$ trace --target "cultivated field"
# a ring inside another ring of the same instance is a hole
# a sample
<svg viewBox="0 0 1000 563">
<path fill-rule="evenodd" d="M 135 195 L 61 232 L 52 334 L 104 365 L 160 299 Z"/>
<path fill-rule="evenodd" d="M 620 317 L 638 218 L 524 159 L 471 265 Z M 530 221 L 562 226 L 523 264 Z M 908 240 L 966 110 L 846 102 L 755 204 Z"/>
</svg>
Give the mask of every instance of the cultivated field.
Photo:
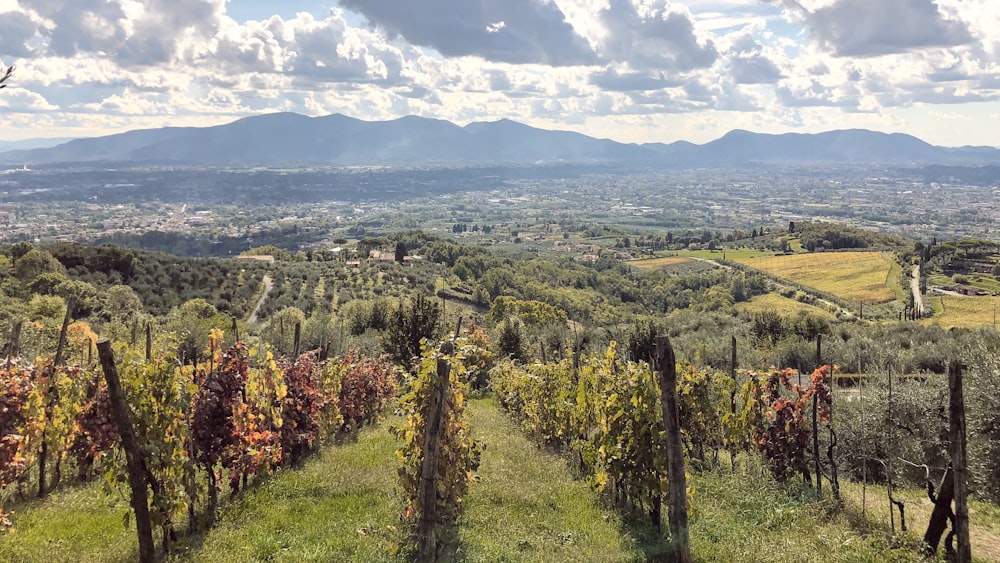
<svg viewBox="0 0 1000 563">
<path fill-rule="evenodd" d="M 995 319 L 1000 321 L 1000 297 L 965 297 L 946 295 L 932 298 L 931 302 L 935 311 L 935 316 L 927 320 L 926 323 L 939 325 L 944 328 L 955 327 L 977 327 L 985 325 L 992 326 Z"/>
<path fill-rule="evenodd" d="M 830 252 L 736 259 L 735 261 L 783 279 L 828 293 L 851 302 L 879 303 L 892 301 L 897 297 L 888 282 L 892 268 L 890 259 L 877 252 Z"/>
<path fill-rule="evenodd" d="M 754 314 L 769 311 L 773 311 L 785 316 L 792 316 L 805 313 L 833 318 L 832 314 L 824 308 L 802 302 L 773 293 L 756 296 L 748 302 L 736 304 L 737 311 Z"/>
<path fill-rule="evenodd" d="M 664 257 L 639 260 L 634 260 L 627 262 L 630 265 L 648 271 L 658 270 L 669 267 L 692 264 L 697 261 L 691 258 L 676 256 Z"/>
</svg>

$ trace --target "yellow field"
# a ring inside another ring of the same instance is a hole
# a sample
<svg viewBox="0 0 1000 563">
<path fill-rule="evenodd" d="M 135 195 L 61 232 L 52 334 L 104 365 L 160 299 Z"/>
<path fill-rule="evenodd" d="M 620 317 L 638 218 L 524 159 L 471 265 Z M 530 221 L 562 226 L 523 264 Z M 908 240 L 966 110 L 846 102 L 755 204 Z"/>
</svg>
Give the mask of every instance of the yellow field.
<svg viewBox="0 0 1000 563">
<path fill-rule="evenodd" d="M 736 260 L 746 265 L 784 279 L 831 294 L 851 302 L 879 303 L 893 301 L 896 297 L 895 292 L 886 285 L 891 269 L 891 261 L 878 252 L 830 252 L 741 259 Z"/>
<path fill-rule="evenodd" d="M 926 320 L 926 324 L 936 324 L 944 328 L 957 327 L 977 327 L 985 325 L 989 326 L 994 324 L 994 311 L 996 311 L 997 319 L 1000 320 L 1000 297 L 963 297 L 946 295 L 933 298 L 936 303 L 939 299 L 944 309 L 931 318 Z M 936 312 L 940 309 L 935 307 Z"/>
<path fill-rule="evenodd" d="M 629 261 L 626 264 L 648 271 L 658 270 L 667 267 L 693 263 L 695 260 L 691 258 L 675 256 Z"/>
<path fill-rule="evenodd" d="M 748 302 L 738 303 L 736 307 L 738 311 L 753 314 L 768 311 L 773 311 L 785 316 L 797 316 L 800 312 L 833 318 L 832 314 L 824 308 L 800 302 L 794 299 L 783 297 L 775 293 L 756 296 Z"/>
</svg>

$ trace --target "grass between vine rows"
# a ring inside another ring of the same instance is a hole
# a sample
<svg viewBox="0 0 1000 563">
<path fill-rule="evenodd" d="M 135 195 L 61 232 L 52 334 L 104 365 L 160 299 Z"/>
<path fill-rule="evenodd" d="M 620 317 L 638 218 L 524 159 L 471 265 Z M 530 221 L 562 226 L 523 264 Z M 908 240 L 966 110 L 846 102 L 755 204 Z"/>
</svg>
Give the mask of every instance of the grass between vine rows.
<svg viewBox="0 0 1000 563">
<path fill-rule="evenodd" d="M 176 544 L 170 561 L 410 561 L 399 516 L 401 501 L 396 483 L 396 441 L 387 430 L 394 418 L 363 430 L 346 442 L 322 448 L 299 468 L 283 470 L 224 505 L 217 527 Z M 444 549 L 445 561 L 640 561 L 659 557 L 664 544 L 641 518 L 631 519 L 603 505 L 584 482 L 574 479 L 564 458 L 535 446 L 490 399 L 470 400 L 468 412 L 475 437 L 487 443 L 477 481 L 470 486 L 460 518 Z M 725 462 L 722 469 L 690 473 L 695 489 L 691 518 L 692 548 L 696 561 L 920 561 L 914 547 L 926 524 L 929 508 L 920 491 L 905 491 L 911 532 L 900 537 L 901 548 L 893 548 L 887 539 L 883 487 L 869 487 L 867 519 L 860 516 L 860 485 L 845 485 L 846 508 L 838 509 L 828 500 L 816 501 L 809 489 L 776 485 L 757 462 L 741 464 L 733 475 Z M 99 483 L 56 490 L 47 500 L 14 505 L 16 533 L 0 537 L 0 561 L 57 563 L 62 561 L 119 562 L 136 560 L 135 530 L 122 528 L 125 499 L 105 496 Z M 988 547 L 1000 537 L 1000 513 L 995 506 L 973 503 L 973 548 L 978 560 L 996 560 L 1000 555 Z"/>
</svg>

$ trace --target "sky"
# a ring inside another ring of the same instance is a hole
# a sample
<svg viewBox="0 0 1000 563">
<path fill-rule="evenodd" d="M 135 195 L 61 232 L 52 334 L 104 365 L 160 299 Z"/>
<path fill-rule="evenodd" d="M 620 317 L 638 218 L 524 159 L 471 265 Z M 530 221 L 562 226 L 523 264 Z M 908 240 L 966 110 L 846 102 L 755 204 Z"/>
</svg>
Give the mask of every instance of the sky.
<svg viewBox="0 0 1000 563">
<path fill-rule="evenodd" d="M 910 133 L 938 145 L 1000 145 L 1000 0 L 112 0 L 0 0 L 0 63 L 17 67 L 6 89 L 0 90 L 0 140 L 94 136 L 141 128 L 215 125 L 251 115 L 286 111 L 315 116 L 339 113 L 371 121 L 416 115 L 464 123 L 508 118 L 542 128 L 570 130 L 626 142 L 710 141 L 735 128 L 772 133 L 858 128 Z"/>
</svg>

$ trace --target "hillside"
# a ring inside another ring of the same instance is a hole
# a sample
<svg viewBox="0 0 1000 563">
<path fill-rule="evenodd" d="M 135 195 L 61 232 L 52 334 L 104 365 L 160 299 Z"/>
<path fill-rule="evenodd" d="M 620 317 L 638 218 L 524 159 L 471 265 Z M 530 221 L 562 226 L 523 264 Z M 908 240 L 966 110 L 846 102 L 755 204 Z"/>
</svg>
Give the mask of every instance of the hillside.
<svg viewBox="0 0 1000 563">
<path fill-rule="evenodd" d="M 292 113 L 278 113 L 244 118 L 228 124 L 199 128 L 168 128 L 131 131 L 114 135 L 69 141 L 54 147 L 0 153 L 0 164 L 101 163 L 162 164 L 197 166 L 276 165 L 311 164 L 340 165 L 482 163 L 595 162 L 620 162 L 662 167 L 734 167 L 757 163 L 930 164 L 994 163 L 1000 160 L 1000 150 L 987 147 L 946 148 L 933 146 L 910 135 L 856 129 L 812 134 L 762 134 L 736 130 L 702 146 L 682 141 L 669 144 L 626 144 L 572 132 L 540 129 L 509 120 L 471 123 L 463 127 L 447 121 L 410 116 L 388 121 L 364 121 L 338 114 L 314 118 Z"/>
</svg>

